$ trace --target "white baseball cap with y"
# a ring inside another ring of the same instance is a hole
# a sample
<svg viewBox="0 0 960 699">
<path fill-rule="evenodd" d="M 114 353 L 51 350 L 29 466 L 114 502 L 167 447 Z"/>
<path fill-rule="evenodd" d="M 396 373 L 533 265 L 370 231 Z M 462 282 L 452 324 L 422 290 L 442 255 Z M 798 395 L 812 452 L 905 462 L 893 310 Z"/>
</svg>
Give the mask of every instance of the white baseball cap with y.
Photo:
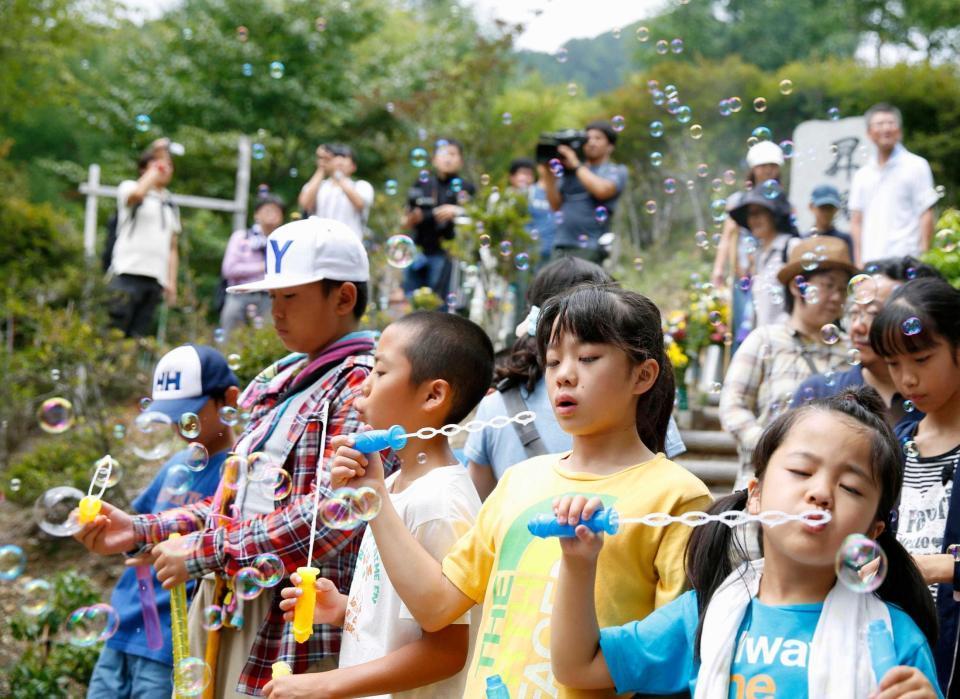
<svg viewBox="0 0 960 699">
<path fill-rule="evenodd" d="M 276 229 L 268 238 L 266 250 L 266 265 L 265 278 L 259 281 L 228 287 L 227 293 L 243 293 L 293 287 L 326 279 L 339 281 L 364 282 L 369 281 L 369 262 L 365 249 L 354 231 L 340 221 L 312 217 L 288 223 Z"/>
</svg>

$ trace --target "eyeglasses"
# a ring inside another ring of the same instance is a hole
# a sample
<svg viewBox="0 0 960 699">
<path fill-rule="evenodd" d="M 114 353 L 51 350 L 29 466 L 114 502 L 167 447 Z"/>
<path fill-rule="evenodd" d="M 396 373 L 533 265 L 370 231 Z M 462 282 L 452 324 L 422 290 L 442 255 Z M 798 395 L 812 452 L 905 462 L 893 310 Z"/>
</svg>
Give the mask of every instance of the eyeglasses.
<svg viewBox="0 0 960 699">
<path fill-rule="evenodd" d="M 851 323 L 866 322 L 872 323 L 879 313 L 879 309 L 873 308 L 865 308 L 858 306 L 851 309 L 848 313 Z"/>
</svg>

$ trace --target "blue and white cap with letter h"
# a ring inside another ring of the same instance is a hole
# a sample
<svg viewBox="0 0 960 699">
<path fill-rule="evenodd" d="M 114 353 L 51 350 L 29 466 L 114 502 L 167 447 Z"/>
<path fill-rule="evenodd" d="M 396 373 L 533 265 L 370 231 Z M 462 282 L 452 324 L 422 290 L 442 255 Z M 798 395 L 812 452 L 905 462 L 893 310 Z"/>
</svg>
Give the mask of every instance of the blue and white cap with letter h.
<svg viewBox="0 0 960 699">
<path fill-rule="evenodd" d="M 340 221 L 312 217 L 288 223 L 276 229 L 267 239 L 266 272 L 264 280 L 228 287 L 227 293 L 243 293 L 286 288 L 315 282 L 326 279 L 338 281 L 365 282 L 369 281 L 369 263 L 365 249 L 354 231 Z"/>
<path fill-rule="evenodd" d="M 223 355 L 214 349 L 206 346 L 188 344 L 173 349 L 161 358 L 156 367 L 153 381 L 151 410 L 163 413 L 176 422 L 184 412 L 199 413 L 209 398 L 232 386 L 239 386 L 239 380 L 229 367 Z"/>
</svg>

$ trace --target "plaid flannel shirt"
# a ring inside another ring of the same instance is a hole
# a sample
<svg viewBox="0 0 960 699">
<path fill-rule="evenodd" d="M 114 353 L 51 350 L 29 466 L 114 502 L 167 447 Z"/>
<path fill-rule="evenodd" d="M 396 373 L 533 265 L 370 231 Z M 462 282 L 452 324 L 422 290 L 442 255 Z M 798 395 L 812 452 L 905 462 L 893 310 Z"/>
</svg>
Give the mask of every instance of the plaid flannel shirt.
<svg viewBox="0 0 960 699">
<path fill-rule="evenodd" d="M 288 454 L 283 466 L 292 478 L 293 492 L 271 513 L 213 528 L 204 528 L 213 498 L 158 515 L 141 515 L 133 520 L 138 543 L 149 544 L 165 541 L 172 532 L 200 532 L 197 544 L 185 563 L 191 576 L 198 577 L 211 572 L 230 577 L 264 552 L 279 555 L 288 573 L 308 564 L 307 558 L 313 510 L 313 489 L 316 482 L 323 497 L 331 494 L 329 460 L 333 453 L 329 438 L 358 431 L 361 423 L 354 404 L 373 365 L 373 335 L 365 332 L 365 348 L 351 355 L 325 374 L 301 407 L 287 434 Z M 321 625 L 305 644 L 296 644 L 291 624 L 284 622 L 279 606 L 281 584 L 263 594 L 273 594 L 274 603 L 266 620 L 248 619 L 247 623 L 260 623 L 258 634 L 237 685 L 237 692 L 258 695 L 271 677 L 271 664 L 280 659 L 289 663 L 296 674 L 303 673 L 314 662 L 339 652 L 341 630 L 333 626 Z M 307 364 L 304 355 L 289 355 L 264 371 L 247 387 L 239 402 L 252 415 L 244 433 L 271 419 L 283 392 Z M 349 591 L 364 527 L 349 531 L 330 529 L 317 524 L 313 564 L 344 593 Z M 321 414 L 324 401 L 330 401 L 327 438 L 320 461 Z M 313 365 L 323 364 L 323 358 L 343 349 L 343 342 L 356 342 L 356 333 L 329 346 Z M 383 463 L 388 474 L 395 470 L 396 460 L 392 455 Z"/>
<path fill-rule="evenodd" d="M 774 324 L 757 328 L 750 333 L 733 356 L 723 383 L 719 409 L 722 428 L 736 438 L 741 464 L 741 477 L 752 471 L 751 461 L 753 450 L 763 431 L 782 410 L 792 407 L 793 395 L 800 383 L 810 376 L 848 368 L 846 336 L 831 346 L 807 337 L 787 324 Z"/>
</svg>

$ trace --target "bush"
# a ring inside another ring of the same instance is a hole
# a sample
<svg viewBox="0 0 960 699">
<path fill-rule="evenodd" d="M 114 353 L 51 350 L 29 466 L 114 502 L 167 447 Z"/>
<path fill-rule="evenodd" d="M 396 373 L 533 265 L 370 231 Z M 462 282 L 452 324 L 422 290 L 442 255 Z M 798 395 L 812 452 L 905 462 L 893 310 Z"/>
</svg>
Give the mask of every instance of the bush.
<svg viewBox="0 0 960 699">
<path fill-rule="evenodd" d="M 50 699 L 79 695 L 79 690 L 87 685 L 100 651 L 100 646 L 88 647 L 74 647 L 59 635 L 66 621 L 75 609 L 97 603 L 100 597 L 89 579 L 73 571 L 67 571 L 52 577 L 53 601 L 49 609 L 36 617 L 30 617 L 18 612 L 10 622 L 13 638 L 22 644 L 23 652 L 19 660 L 3 673 L 2 678 L 9 696 L 19 699 Z"/>
<path fill-rule="evenodd" d="M 937 222 L 933 248 L 923 256 L 923 260 L 937 268 L 953 286 L 960 288 L 960 209 L 947 209 Z"/>
</svg>

